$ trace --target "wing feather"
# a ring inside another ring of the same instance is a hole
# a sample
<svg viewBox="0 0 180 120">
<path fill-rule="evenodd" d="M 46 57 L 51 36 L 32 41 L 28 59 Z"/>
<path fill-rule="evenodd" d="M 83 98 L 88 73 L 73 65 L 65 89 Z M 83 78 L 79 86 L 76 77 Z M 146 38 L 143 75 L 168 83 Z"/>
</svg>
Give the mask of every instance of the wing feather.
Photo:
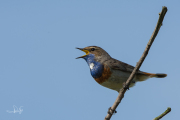
<svg viewBox="0 0 180 120">
<path fill-rule="evenodd" d="M 132 66 L 126 63 L 120 61 L 113 58 L 112 58 L 108 60 L 104 63 L 107 64 L 111 69 L 118 70 L 126 72 L 130 72 L 131 74 L 132 70 L 133 72 L 134 66 Z M 138 74 L 145 74 L 143 72 L 139 70 L 137 73 Z"/>
</svg>

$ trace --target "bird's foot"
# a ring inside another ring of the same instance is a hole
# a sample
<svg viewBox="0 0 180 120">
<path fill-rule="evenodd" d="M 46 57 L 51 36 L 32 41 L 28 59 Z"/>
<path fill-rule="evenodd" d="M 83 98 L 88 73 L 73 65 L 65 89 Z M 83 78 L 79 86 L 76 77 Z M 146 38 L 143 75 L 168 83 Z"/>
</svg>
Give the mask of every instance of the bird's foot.
<svg viewBox="0 0 180 120">
<path fill-rule="evenodd" d="M 132 83 L 135 83 L 135 80 L 133 80 Z"/>
<path fill-rule="evenodd" d="M 129 89 L 129 86 L 125 84 L 127 83 L 124 82 L 123 84 L 123 88 L 126 89 L 130 90 Z"/>
<path fill-rule="evenodd" d="M 117 112 L 115 109 L 114 111 L 110 108 L 112 107 L 109 108 L 107 113 L 113 115 L 114 113 L 118 113 Z"/>
</svg>

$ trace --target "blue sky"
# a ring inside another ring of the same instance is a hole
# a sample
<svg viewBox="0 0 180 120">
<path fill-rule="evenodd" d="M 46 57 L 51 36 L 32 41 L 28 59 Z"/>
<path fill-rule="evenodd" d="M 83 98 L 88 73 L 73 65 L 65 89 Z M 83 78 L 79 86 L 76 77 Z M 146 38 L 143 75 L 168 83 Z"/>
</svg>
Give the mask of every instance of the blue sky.
<svg viewBox="0 0 180 120">
<path fill-rule="evenodd" d="M 95 120 L 104 119 L 107 113 L 108 108 L 113 104 L 118 94 L 117 92 L 101 86 L 91 77 L 89 68 L 86 62 L 82 59 L 74 59 L 85 54 L 74 47 L 84 47 L 94 45 L 99 46 L 106 50 L 112 57 L 135 66 L 141 56 L 158 20 L 158 13 L 162 11 L 162 6 L 167 6 L 168 10 L 159 33 L 154 42 L 140 70 L 152 73 L 165 73 L 169 75 L 166 78 L 162 79 L 153 78 L 143 82 L 137 83 L 136 86 L 127 91 L 123 100 L 117 109 L 117 114 L 113 115 L 112 120 L 122 119 L 125 120 L 140 119 L 138 120 L 146 119 L 151 120 L 163 112 L 168 107 L 172 107 L 172 112 L 163 118 L 163 120 L 176 119 L 180 119 L 179 112 L 180 105 L 179 84 L 180 84 L 179 75 L 180 60 L 179 53 L 180 49 L 179 44 L 179 40 L 180 36 L 179 32 L 180 24 L 179 7 L 180 1 L 176 0 L 166 0 L 162 1 L 158 0 L 145 1 L 139 0 L 134 1 L 110 0 L 54 0 L 50 1 L 44 0 L 33 1 L 17 0 L 5 0 L 7 1 L 0 0 L 0 13 L 1 17 L 0 22 L 0 53 L 1 57 L 0 62 L 0 78 L 1 82 L 0 87 L 1 102 L 0 106 L 0 120 L 10 120 L 14 119 L 19 120 L 70 120 L 74 119 L 83 120 Z M 15 113 L 7 113 L 6 110 L 13 110 L 13 104 L 18 107 L 23 106 L 23 111 L 21 114 Z"/>
</svg>

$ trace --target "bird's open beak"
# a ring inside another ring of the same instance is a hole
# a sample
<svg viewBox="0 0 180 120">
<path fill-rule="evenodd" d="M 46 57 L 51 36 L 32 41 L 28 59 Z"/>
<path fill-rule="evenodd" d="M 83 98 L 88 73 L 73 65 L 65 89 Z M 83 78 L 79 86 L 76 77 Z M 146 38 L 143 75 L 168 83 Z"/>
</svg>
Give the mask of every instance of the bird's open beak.
<svg viewBox="0 0 180 120">
<path fill-rule="evenodd" d="M 85 49 L 81 48 L 75 48 L 78 49 L 86 53 L 86 55 L 81 56 L 76 58 L 76 59 L 85 57 L 85 56 L 89 54 L 89 51 Z"/>
</svg>

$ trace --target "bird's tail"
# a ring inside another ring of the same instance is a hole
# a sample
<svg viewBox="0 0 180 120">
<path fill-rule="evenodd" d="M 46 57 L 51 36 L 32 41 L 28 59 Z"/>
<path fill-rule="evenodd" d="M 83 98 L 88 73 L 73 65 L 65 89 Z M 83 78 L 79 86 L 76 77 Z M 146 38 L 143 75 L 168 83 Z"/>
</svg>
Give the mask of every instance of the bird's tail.
<svg viewBox="0 0 180 120">
<path fill-rule="evenodd" d="M 148 79 L 149 78 L 155 77 L 158 78 L 163 78 L 167 76 L 167 74 L 159 74 L 161 73 L 155 74 L 143 72 L 143 74 L 139 74 L 137 77 L 137 81 L 144 81 Z"/>
<path fill-rule="evenodd" d="M 159 73 L 155 74 L 149 73 L 145 73 L 144 71 L 144 74 L 150 77 L 163 78 L 167 76 L 167 74 L 163 74 Z"/>
</svg>

